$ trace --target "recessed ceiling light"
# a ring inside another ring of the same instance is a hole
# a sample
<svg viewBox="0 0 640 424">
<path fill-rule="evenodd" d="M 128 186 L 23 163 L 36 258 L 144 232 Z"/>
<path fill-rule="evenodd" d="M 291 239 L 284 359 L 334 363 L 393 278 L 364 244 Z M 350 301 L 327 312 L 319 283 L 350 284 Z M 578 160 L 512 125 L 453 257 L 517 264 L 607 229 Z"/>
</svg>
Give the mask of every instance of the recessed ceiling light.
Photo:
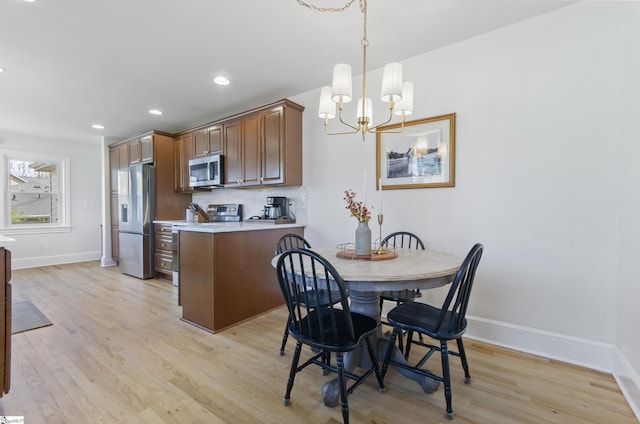
<svg viewBox="0 0 640 424">
<path fill-rule="evenodd" d="M 93 123 L 92 128 L 101 130 L 104 129 L 104 126 L 100 124 L 94 124 Z"/>
<path fill-rule="evenodd" d="M 163 113 L 163 112 L 157 109 L 153 109 L 149 110 L 149 113 L 153 115 L 162 115 Z"/>
<path fill-rule="evenodd" d="M 26 2 L 35 2 L 35 0 L 23 0 Z"/>
<path fill-rule="evenodd" d="M 231 82 L 228 79 L 222 76 L 217 76 L 219 77 L 214 78 L 214 82 L 219 85 L 227 85 Z"/>
</svg>

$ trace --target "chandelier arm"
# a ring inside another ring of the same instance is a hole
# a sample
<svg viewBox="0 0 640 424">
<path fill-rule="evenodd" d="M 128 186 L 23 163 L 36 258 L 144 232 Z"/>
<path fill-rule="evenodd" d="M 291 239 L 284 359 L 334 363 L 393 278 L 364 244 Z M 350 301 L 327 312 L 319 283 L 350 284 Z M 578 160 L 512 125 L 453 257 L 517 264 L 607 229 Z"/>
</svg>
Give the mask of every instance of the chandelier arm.
<svg viewBox="0 0 640 424">
<path fill-rule="evenodd" d="M 342 113 L 343 107 L 342 109 L 342 104 L 340 104 L 338 116 L 340 122 L 345 125 L 355 130 L 354 132 L 357 132 L 361 130 L 361 126 L 360 123 L 357 127 L 350 124 L 344 121 L 342 117 Z M 349 132 L 347 132 L 350 134 L 353 132 Z"/>
<path fill-rule="evenodd" d="M 381 124 L 377 126 L 367 130 L 368 132 L 373 133 L 383 133 L 387 134 L 402 133 L 405 125 L 405 117 L 403 114 L 400 127 L 395 129 L 379 129 L 379 126 L 383 124 Z"/>
<path fill-rule="evenodd" d="M 353 127 L 347 124 L 350 127 L 355 129 L 351 131 L 337 132 L 329 132 L 328 129 L 328 122 L 325 118 L 324 129 L 325 127 L 325 134 L 328 135 L 349 135 L 358 133 L 360 130 Z"/>
<path fill-rule="evenodd" d="M 367 131 L 371 133 L 375 133 L 377 128 L 390 122 L 393 118 L 393 101 L 389 101 L 389 116 L 387 120 L 383 122 L 381 122 L 375 125 L 368 126 Z"/>
</svg>

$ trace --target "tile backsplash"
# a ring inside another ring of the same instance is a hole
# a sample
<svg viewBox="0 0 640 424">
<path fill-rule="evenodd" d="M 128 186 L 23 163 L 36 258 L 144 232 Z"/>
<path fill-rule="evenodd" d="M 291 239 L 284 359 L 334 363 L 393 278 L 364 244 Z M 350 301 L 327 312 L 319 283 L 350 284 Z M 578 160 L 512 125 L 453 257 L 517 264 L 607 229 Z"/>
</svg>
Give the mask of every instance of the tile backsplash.
<svg viewBox="0 0 640 424">
<path fill-rule="evenodd" d="M 289 199 L 290 210 L 295 217 L 297 223 L 306 224 L 307 214 L 307 192 L 304 186 L 296 187 L 275 187 L 260 189 L 238 189 L 226 188 L 214 189 L 209 192 L 199 193 L 192 194 L 192 201 L 198 204 L 206 210 L 209 204 L 237 203 L 242 204 L 243 210 L 243 221 L 254 215 L 261 215 L 266 202 L 266 198 L 272 196 L 285 196 Z"/>
</svg>

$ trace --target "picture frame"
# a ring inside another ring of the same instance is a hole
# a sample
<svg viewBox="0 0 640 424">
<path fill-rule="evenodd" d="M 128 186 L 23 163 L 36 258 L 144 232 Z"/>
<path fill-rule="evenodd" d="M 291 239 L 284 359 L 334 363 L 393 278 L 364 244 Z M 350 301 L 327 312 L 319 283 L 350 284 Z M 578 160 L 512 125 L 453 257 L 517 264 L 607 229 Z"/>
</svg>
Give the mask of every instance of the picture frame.
<svg viewBox="0 0 640 424">
<path fill-rule="evenodd" d="M 383 126 L 378 129 L 376 136 L 376 177 L 378 189 L 407 189 L 418 188 L 455 187 L 455 113 L 442 115 L 405 122 L 403 128 L 401 123 Z"/>
</svg>

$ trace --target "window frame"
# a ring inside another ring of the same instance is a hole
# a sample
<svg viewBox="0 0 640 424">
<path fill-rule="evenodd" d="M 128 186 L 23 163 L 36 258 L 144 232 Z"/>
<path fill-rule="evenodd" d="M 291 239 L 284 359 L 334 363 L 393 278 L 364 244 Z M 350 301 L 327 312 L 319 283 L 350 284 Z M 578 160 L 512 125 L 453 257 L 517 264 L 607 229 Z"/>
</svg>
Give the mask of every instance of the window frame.
<svg viewBox="0 0 640 424">
<path fill-rule="evenodd" d="M 2 206 L 0 209 L 0 229 L 3 234 L 34 234 L 64 232 L 69 232 L 71 228 L 70 199 L 70 158 L 66 156 L 62 156 L 50 154 L 10 150 L 0 150 L 0 183 L 4 190 L 4 195 L 2 199 Z M 58 223 L 41 223 L 15 224 L 11 222 L 11 212 L 10 169 L 9 160 L 56 163 L 58 170 L 59 185 L 60 189 L 58 194 L 60 201 L 60 217 Z"/>
</svg>

